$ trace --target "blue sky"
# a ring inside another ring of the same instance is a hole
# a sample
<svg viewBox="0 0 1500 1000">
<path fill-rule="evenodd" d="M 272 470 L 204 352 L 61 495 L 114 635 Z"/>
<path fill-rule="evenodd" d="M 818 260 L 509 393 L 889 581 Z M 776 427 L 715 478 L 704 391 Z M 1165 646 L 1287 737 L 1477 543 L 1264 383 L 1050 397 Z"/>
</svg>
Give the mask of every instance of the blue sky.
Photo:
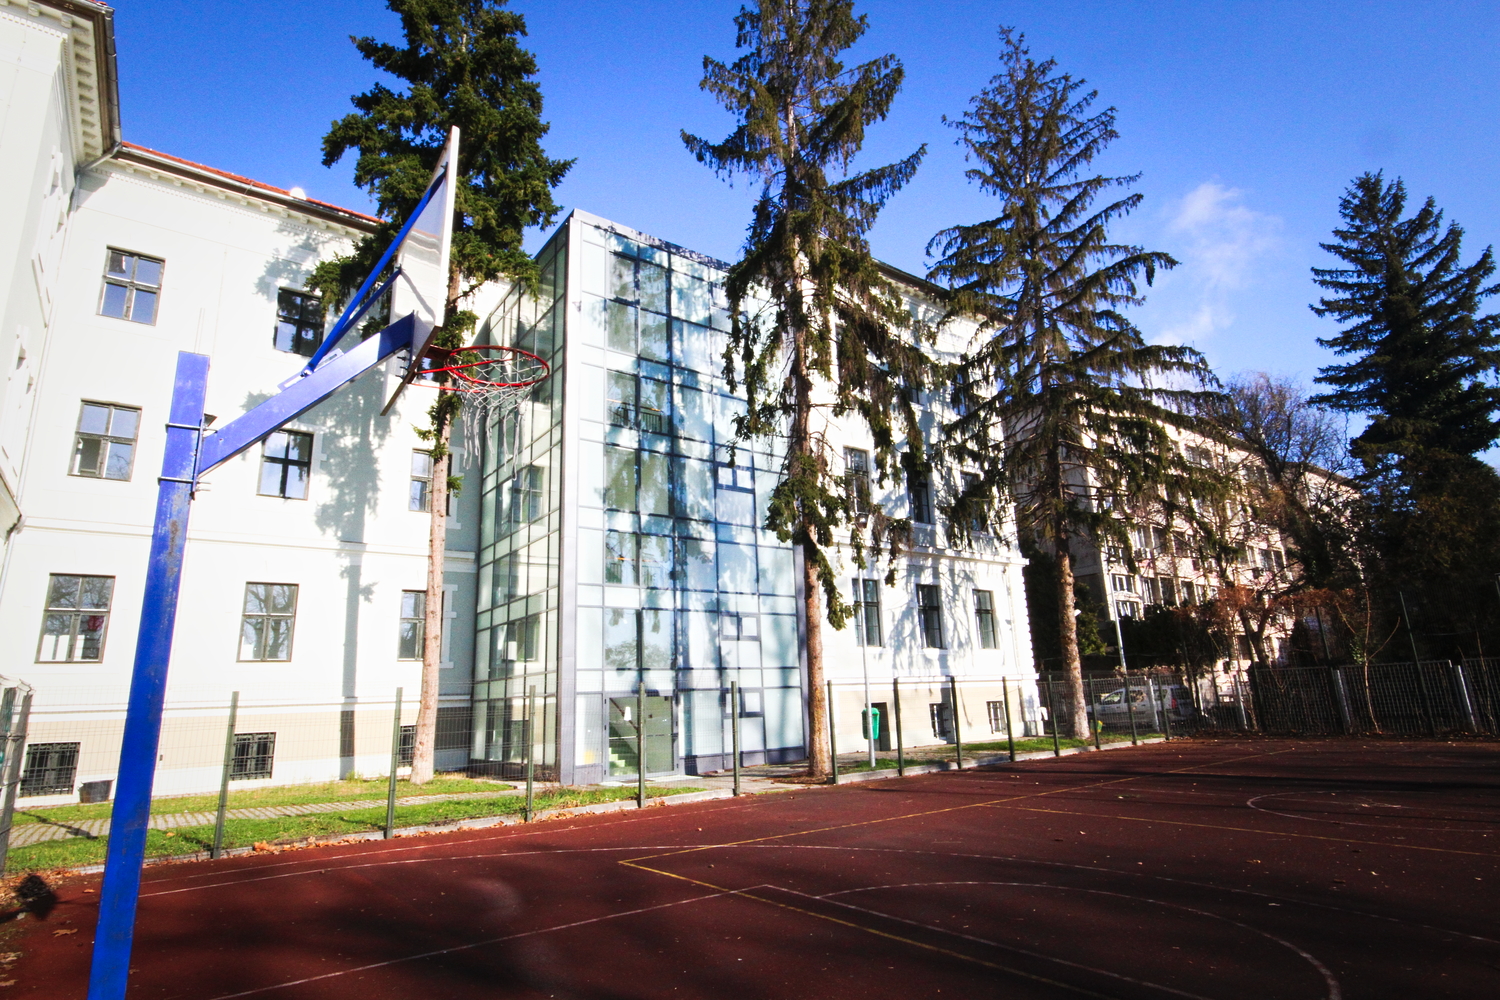
<svg viewBox="0 0 1500 1000">
<path fill-rule="evenodd" d="M 871 29 L 851 59 L 893 52 L 906 64 L 907 81 L 889 119 L 871 130 L 863 165 L 888 162 L 927 142 L 930 151 L 915 181 L 892 201 L 871 237 L 876 255 L 908 271 L 926 273 L 925 243 L 940 227 L 983 219 L 991 206 L 963 179 L 964 160 L 941 116 L 957 116 L 997 69 L 997 27 L 1004 22 L 1025 32 L 1036 57 L 1055 57 L 1063 70 L 1087 79 L 1118 112 L 1119 139 L 1098 166 L 1111 173 L 1141 173 L 1142 206 L 1116 235 L 1177 256 L 1182 266 L 1160 278 L 1134 319 L 1153 339 L 1189 343 L 1204 351 L 1218 371 L 1265 370 L 1308 378 L 1334 358 L 1314 341 L 1335 331 L 1306 308 L 1317 295 L 1307 269 L 1329 260 L 1318 246 L 1337 222 L 1337 198 L 1353 177 L 1369 168 L 1404 177 L 1415 199 L 1431 195 L 1466 231 L 1466 260 L 1500 238 L 1495 122 L 1500 121 L 1499 7 L 1477 3 L 1299 2 L 970 2 L 865 0 Z M 123 119 L 126 139 L 355 208 L 370 204 L 350 180 L 351 164 L 321 167 L 321 135 L 377 76 L 348 43 L 350 33 L 396 40 L 399 22 L 376 0 L 326 0 L 300 4 L 207 0 L 120 1 L 117 12 Z M 701 251 L 733 260 L 743 237 L 752 190 L 742 181 L 731 187 L 691 159 L 678 140 L 679 129 L 718 139 L 732 122 L 698 87 L 704 54 L 732 60 L 734 3 L 715 0 L 516 0 L 514 7 L 526 15 L 550 122 L 549 155 L 578 158 L 556 199 Z"/>
</svg>

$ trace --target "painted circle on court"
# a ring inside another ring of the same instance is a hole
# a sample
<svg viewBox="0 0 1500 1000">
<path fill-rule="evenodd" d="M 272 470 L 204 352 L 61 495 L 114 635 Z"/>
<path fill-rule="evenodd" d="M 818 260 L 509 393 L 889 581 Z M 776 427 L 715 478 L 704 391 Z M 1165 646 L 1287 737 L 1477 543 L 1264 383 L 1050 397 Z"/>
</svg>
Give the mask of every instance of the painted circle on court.
<svg viewBox="0 0 1500 1000">
<path fill-rule="evenodd" d="M 1251 808 L 1276 815 L 1305 821 L 1394 830 L 1441 832 L 1488 832 L 1500 825 L 1500 809 L 1478 805 L 1459 806 L 1447 801 L 1437 802 L 1439 795 L 1451 797 L 1451 790 L 1443 789 L 1429 793 L 1418 790 L 1397 790 L 1374 792 L 1358 790 L 1305 791 L 1274 793 L 1253 797 L 1246 802 Z"/>
</svg>

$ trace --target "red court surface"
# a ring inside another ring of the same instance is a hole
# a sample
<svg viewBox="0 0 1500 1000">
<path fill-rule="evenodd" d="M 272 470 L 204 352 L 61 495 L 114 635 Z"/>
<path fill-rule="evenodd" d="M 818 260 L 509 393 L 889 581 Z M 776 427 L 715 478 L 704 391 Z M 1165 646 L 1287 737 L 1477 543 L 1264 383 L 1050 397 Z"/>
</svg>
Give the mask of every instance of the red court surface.
<svg viewBox="0 0 1500 1000">
<path fill-rule="evenodd" d="M 343 846 L 147 869 L 130 1000 L 465 998 L 720 998 L 1179 997 L 1225 999 L 1500 997 L 1500 744 L 1180 741 L 1018 765 L 374 844 Z M 69 881 L 51 918 L 27 932 L 7 996 L 83 998 L 97 879 Z"/>
</svg>

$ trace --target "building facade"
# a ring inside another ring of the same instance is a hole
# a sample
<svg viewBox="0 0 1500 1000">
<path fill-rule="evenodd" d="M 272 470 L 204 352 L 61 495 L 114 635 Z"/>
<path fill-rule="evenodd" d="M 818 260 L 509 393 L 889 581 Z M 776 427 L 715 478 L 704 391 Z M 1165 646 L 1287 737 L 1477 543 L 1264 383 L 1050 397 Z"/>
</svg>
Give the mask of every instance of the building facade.
<svg viewBox="0 0 1500 1000">
<path fill-rule="evenodd" d="M 746 762 L 799 760 L 808 752 L 806 633 L 822 628 L 840 745 L 856 746 L 866 699 L 891 719 L 892 682 L 902 685 L 903 738 L 910 747 L 1011 725 L 995 713 L 1010 682 L 1017 725 L 1040 725 L 1015 537 L 982 537 L 964 551 L 946 546 L 940 512 L 963 470 L 895 483 L 871 478 L 871 444 L 861 429 L 828 416 L 821 433 L 858 502 L 913 521 L 911 542 L 894 564 L 858 568 L 844 549 L 833 553 L 841 587 L 860 611 L 843 631 L 803 619 L 797 552 L 762 526 L 783 459 L 776 441 L 737 441 L 733 421 L 746 405 L 722 379 L 727 264 L 579 211 L 560 226 L 541 253 L 537 290 L 487 285 L 467 305 L 483 316 L 480 341 L 520 347 L 548 359 L 553 374 L 518 407 L 453 440 L 464 488 L 445 500 L 420 437 L 432 389 L 414 385 L 387 417 L 379 413 L 401 374 L 395 362 L 365 375 L 207 477 L 194 502 L 171 667 L 156 793 L 204 792 L 219 782 L 228 701 L 238 695 L 234 778 L 276 784 L 383 772 L 390 759 L 395 691 L 406 695 L 397 726 L 412 726 L 420 677 L 430 504 L 449 503 L 437 767 L 510 774 L 531 754 L 544 773 L 573 784 L 719 770 L 729 762 L 731 684 L 740 690 L 739 725 Z M 324 305 L 305 287 L 312 269 L 371 231 L 376 219 L 120 139 L 110 8 L 84 0 L 0 6 L 0 73 L 8 74 L 0 169 L 14 197 L 0 230 L 0 279 L 10 283 L 0 318 L 0 356 L 7 365 L 0 407 L 0 524 L 8 541 L 0 567 L 0 671 L 36 688 L 21 796 L 31 805 L 67 801 L 115 776 L 176 359 L 181 350 L 209 355 L 208 418 L 226 423 L 270 396 L 298 372 L 324 336 Z M 894 271 L 917 321 L 937 317 L 936 288 Z M 920 401 L 927 435 L 950 417 L 938 396 Z M 972 332 L 959 322 L 942 329 L 938 350 L 956 352 Z M 644 697 L 645 761 L 633 739 Z"/>
<path fill-rule="evenodd" d="M 576 210 L 539 254 L 543 279 L 537 295 L 514 289 L 490 317 L 481 336 L 547 357 L 555 374 L 511 416 L 491 421 L 486 433 L 480 532 L 473 753 L 476 760 L 518 768 L 528 749 L 565 782 L 593 782 L 635 774 L 634 716 L 645 686 L 647 774 L 696 773 L 728 766 L 730 684 L 742 691 L 741 741 L 748 762 L 797 760 L 807 753 L 806 629 L 823 628 L 827 676 L 835 683 L 837 735 L 845 748 L 858 745 L 866 676 L 876 704 L 890 705 L 893 679 L 907 685 L 903 732 L 907 746 L 950 740 L 952 711 L 970 733 L 988 733 L 1000 682 L 1034 680 L 1015 538 L 980 537 L 971 551 L 946 547 L 938 509 L 959 483 L 960 469 L 921 482 L 881 483 L 870 480 L 871 444 L 856 427 L 820 412 L 822 436 L 853 489 L 894 517 L 912 517 L 915 536 L 888 586 L 885 566 L 858 569 L 842 550 L 835 562 L 845 594 L 862 608 L 858 622 L 840 631 L 801 619 L 799 554 L 763 526 L 767 501 L 782 471 L 779 441 L 737 440 L 733 420 L 746 406 L 721 377 L 729 315 L 722 287 L 727 264 Z M 915 315 L 939 313 L 918 280 L 905 276 L 909 304 Z M 946 414 L 937 393 L 923 401 L 923 426 L 934 435 Z M 941 331 L 939 350 L 957 351 L 971 331 L 956 323 Z M 540 700 L 536 726 L 524 725 L 525 706 L 534 687 Z M 961 680 L 958 706 L 952 704 L 950 676 Z"/>
</svg>

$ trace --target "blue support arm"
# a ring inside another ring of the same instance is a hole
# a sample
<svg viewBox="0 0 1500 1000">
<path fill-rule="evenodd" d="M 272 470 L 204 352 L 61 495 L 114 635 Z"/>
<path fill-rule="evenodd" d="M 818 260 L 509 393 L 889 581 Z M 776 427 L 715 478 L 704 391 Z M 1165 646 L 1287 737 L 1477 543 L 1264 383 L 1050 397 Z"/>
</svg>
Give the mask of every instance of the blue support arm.
<svg viewBox="0 0 1500 1000">
<path fill-rule="evenodd" d="M 412 346 L 415 323 L 414 316 L 408 315 L 292 384 L 287 388 L 224 426 L 204 435 L 199 452 L 197 475 L 202 475 L 250 447 L 286 423 L 317 404 L 344 385 L 401 350 Z"/>
</svg>

